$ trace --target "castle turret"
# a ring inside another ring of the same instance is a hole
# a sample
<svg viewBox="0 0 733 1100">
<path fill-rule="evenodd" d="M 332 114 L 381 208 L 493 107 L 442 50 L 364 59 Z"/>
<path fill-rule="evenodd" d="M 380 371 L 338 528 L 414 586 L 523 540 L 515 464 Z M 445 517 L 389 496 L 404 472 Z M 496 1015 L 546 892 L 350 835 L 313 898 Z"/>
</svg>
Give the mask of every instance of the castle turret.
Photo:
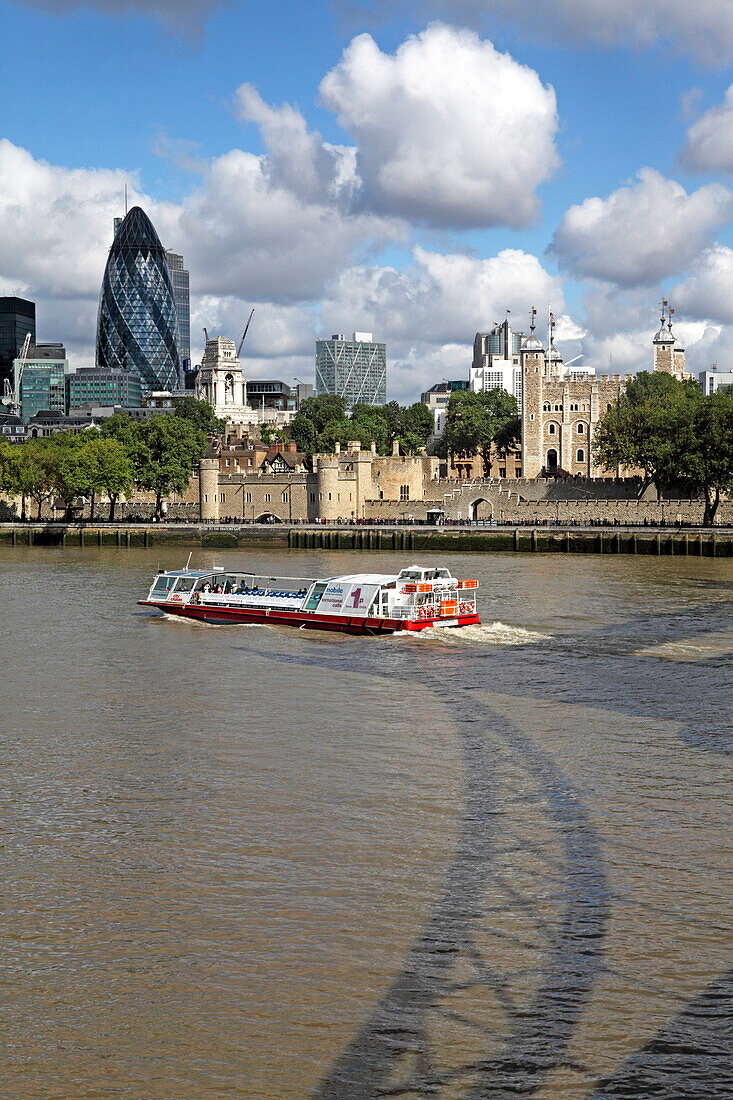
<svg viewBox="0 0 733 1100">
<path fill-rule="evenodd" d="M 671 374 L 675 374 L 674 363 L 674 349 L 675 339 L 667 325 L 665 311 L 666 301 L 663 301 L 662 314 L 660 321 L 660 328 L 654 336 L 653 341 L 654 370 Z"/>
<path fill-rule="evenodd" d="M 522 370 L 522 472 L 524 477 L 537 477 L 543 465 L 543 442 L 541 417 L 530 410 L 536 409 L 541 410 L 543 403 L 543 384 L 546 366 L 545 349 L 535 333 L 535 321 L 536 309 L 531 312 L 530 334 L 524 341 L 521 348 Z"/>
<path fill-rule="evenodd" d="M 218 504 L 219 490 L 219 457 L 202 458 L 199 465 L 199 497 L 200 517 L 202 522 L 216 522 L 219 518 L 219 508 Z"/>
</svg>

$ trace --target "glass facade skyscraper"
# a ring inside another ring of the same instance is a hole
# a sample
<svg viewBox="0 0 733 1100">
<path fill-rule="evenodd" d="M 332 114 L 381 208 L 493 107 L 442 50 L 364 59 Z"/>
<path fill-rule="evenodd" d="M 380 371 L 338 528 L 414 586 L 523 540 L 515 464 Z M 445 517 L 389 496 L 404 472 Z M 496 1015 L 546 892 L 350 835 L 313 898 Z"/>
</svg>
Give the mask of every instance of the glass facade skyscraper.
<svg viewBox="0 0 733 1100">
<path fill-rule="evenodd" d="M 30 333 L 32 342 L 35 342 L 36 332 L 36 310 L 34 302 L 13 296 L 0 297 L 0 397 L 3 392 L 5 379 L 12 382 L 14 361 L 22 348 L 26 335 Z"/>
<path fill-rule="evenodd" d="M 141 208 L 133 207 L 119 225 L 108 258 L 101 290 L 98 318 L 96 358 L 98 368 L 138 371 L 146 390 L 176 389 L 179 384 L 181 368 L 178 346 L 178 325 L 172 280 L 164 249 L 150 220 Z"/>
<path fill-rule="evenodd" d="M 171 276 L 178 321 L 178 341 L 179 357 L 183 374 L 181 381 L 182 385 L 186 374 L 191 370 L 190 335 L 190 294 L 189 271 L 185 269 L 182 256 L 170 251 L 165 251 Z"/>
<path fill-rule="evenodd" d="M 328 340 L 316 340 L 315 387 L 316 396 L 328 393 L 343 397 L 349 408 L 358 403 L 381 405 L 386 404 L 386 344 L 372 341 L 372 334 L 355 332 L 352 340 L 346 340 L 345 335 L 335 334 Z"/>
<path fill-rule="evenodd" d="M 68 372 L 68 361 L 64 346 L 60 344 L 40 344 L 29 348 L 28 359 L 15 361 L 14 368 L 18 381 L 18 390 L 20 402 L 20 415 L 25 422 L 41 411 L 49 410 L 62 413 L 66 412 L 66 376 Z"/>
</svg>

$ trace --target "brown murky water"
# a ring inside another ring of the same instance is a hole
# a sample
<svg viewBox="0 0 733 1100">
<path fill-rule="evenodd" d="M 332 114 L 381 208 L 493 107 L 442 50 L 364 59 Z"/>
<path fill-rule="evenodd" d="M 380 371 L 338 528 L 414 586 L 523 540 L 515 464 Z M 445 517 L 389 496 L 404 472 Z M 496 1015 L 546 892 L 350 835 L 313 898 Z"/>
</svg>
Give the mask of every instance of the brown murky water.
<svg viewBox="0 0 733 1100">
<path fill-rule="evenodd" d="M 2 589 L 2 898 L 0 1093 L 1 1097 L 512 1097 L 732 1097 L 733 923 L 731 700 L 733 565 L 727 561 L 504 555 L 444 555 L 456 573 L 480 578 L 481 629 L 379 639 L 348 638 L 270 627 L 208 627 L 171 621 L 136 606 L 157 564 L 183 564 L 178 552 L 0 550 Z M 258 571 L 321 575 L 410 564 L 393 555 L 255 551 L 202 553 L 195 564 L 251 562 Z"/>
</svg>

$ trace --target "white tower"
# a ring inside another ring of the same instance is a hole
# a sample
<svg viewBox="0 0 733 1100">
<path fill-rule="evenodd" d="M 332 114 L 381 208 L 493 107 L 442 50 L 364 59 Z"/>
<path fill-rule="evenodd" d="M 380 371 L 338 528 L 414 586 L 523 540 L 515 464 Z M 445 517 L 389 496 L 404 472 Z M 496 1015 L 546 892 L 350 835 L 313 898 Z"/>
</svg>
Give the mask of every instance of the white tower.
<svg viewBox="0 0 733 1100">
<path fill-rule="evenodd" d="M 257 415 L 246 403 L 246 383 L 236 351 L 236 346 L 233 340 L 223 337 L 217 337 L 207 341 L 201 367 L 195 383 L 195 396 L 199 399 L 206 400 L 213 408 L 217 416 L 235 424 L 257 424 Z"/>
</svg>

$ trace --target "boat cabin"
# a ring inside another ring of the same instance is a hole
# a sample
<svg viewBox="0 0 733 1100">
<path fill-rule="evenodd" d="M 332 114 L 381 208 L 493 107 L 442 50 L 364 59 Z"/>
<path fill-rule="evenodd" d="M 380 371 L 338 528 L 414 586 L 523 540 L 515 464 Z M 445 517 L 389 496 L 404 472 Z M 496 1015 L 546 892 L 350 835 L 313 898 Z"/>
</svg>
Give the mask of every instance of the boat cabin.
<svg viewBox="0 0 733 1100">
<path fill-rule="evenodd" d="M 447 568 L 412 566 L 394 574 L 355 574 L 316 580 L 213 569 L 208 571 L 183 569 L 159 572 L 151 587 L 147 602 L 167 606 L 172 610 L 187 605 L 199 608 L 280 611 L 354 618 L 407 619 L 449 619 L 461 614 L 475 614 L 476 581 L 456 580 Z"/>
</svg>

